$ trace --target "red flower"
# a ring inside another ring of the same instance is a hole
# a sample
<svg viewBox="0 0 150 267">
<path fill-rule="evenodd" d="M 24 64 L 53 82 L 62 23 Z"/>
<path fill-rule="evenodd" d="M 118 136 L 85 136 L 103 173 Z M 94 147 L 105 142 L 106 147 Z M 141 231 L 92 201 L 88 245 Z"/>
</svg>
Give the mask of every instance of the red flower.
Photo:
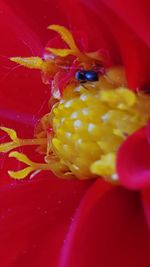
<svg viewBox="0 0 150 267">
<path fill-rule="evenodd" d="M 150 222 L 149 207 L 150 207 L 149 178 L 150 160 L 149 127 L 145 127 L 132 135 L 124 142 L 119 151 L 117 165 L 121 186 L 113 186 L 99 179 L 93 182 L 73 180 L 62 180 L 45 171 L 31 180 L 16 181 L 8 177 L 7 170 L 13 168 L 20 169 L 19 163 L 6 157 L 1 157 L 0 204 L 0 267 L 20 266 L 45 267 L 49 266 L 70 267 L 76 266 L 81 267 L 95 267 L 124 266 L 133 267 L 150 266 L 149 252 L 150 246 L 149 230 L 147 226 Z M 47 112 L 47 102 L 49 98 L 49 89 L 42 84 L 38 72 L 14 67 L 7 59 L 13 56 L 21 56 L 42 55 L 45 44 L 50 38 L 45 28 L 50 24 L 55 23 L 66 26 L 71 25 L 72 30 L 80 29 L 85 35 L 87 39 L 86 47 L 87 51 L 96 50 L 102 47 L 105 51 L 109 51 L 110 64 L 125 64 L 129 87 L 133 89 L 148 89 L 149 79 L 149 49 L 150 45 L 148 12 L 150 8 L 149 2 L 105 0 L 84 1 L 80 2 L 67 0 L 51 2 L 41 0 L 34 3 L 30 1 L 16 1 L 7 5 L 5 1 L 1 1 L 1 10 L 0 14 L 1 22 L 1 45 L 0 86 L 1 90 L 0 99 L 0 111 L 1 125 L 8 127 L 15 128 L 21 137 L 30 137 L 36 123 L 41 116 Z M 39 157 L 30 151 L 31 158 Z M 5 136 L 1 134 L 3 142 Z M 137 189 L 133 191 L 127 189 Z"/>
</svg>

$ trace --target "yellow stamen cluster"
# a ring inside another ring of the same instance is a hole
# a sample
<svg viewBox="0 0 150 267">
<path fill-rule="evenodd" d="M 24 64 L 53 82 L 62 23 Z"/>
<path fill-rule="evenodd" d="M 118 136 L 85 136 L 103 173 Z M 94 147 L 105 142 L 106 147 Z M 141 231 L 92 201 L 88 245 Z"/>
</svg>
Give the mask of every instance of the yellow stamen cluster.
<svg viewBox="0 0 150 267">
<path fill-rule="evenodd" d="M 150 115 L 150 97 L 142 94 L 141 95 L 137 95 L 126 87 L 121 87 L 113 88 L 109 81 L 104 78 L 93 86 L 90 83 L 85 85 L 85 87 L 81 86 L 75 88 L 71 91 L 69 87 L 68 88 L 69 94 L 66 89 L 63 99 L 57 104 L 56 104 L 51 113 L 53 123 L 54 135 L 52 141 L 53 149 L 58 158 L 62 161 L 75 176 L 81 179 L 86 178 L 93 178 L 95 175 L 105 177 L 113 180 L 117 179 L 115 164 L 116 154 L 120 145 L 128 136 L 138 129 L 146 124 Z M 145 107 L 143 110 L 143 104 Z"/>
</svg>

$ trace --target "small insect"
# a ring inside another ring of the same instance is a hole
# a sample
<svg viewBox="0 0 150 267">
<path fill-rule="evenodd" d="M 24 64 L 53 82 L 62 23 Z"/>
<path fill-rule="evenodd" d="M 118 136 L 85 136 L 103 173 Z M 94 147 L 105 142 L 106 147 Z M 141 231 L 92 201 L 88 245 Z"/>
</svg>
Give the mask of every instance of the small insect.
<svg viewBox="0 0 150 267">
<path fill-rule="evenodd" d="M 80 82 L 80 83 L 84 83 L 89 81 L 90 82 L 94 82 L 99 80 L 99 77 L 98 72 L 97 72 L 93 70 L 77 70 L 75 74 L 75 76 L 76 80 Z"/>
</svg>

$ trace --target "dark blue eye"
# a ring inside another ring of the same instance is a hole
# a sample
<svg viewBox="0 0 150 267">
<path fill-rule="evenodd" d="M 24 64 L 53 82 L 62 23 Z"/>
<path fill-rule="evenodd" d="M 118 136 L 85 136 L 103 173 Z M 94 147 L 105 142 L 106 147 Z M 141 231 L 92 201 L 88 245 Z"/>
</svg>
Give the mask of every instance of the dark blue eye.
<svg viewBox="0 0 150 267">
<path fill-rule="evenodd" d="M 86 70 L 88 71 L 84 70 L 78 70 L 75 74 L 75 76 L 76 80 L 82 83 L 84 83 L 88 81 L 91 82 L 97 81 L 99 80 L 99 76 L 97 72 L 92 70 Z"/>
<path fill-rule="evenodd" d="M 81 71 L 80 70 L 76 72 L 75 75 L 76 80 L 83 82 L 87 81 L 86 80 L 85 73 L 87 72 L 83 71 L 85 70 Z"/>
<path fill-rule="evenodd" d="M 90 70 L 85 72 L 85 77 L 87 81 L 98 81 L 99 79 L 98 73 L 94 71 Z"/>
</svg>

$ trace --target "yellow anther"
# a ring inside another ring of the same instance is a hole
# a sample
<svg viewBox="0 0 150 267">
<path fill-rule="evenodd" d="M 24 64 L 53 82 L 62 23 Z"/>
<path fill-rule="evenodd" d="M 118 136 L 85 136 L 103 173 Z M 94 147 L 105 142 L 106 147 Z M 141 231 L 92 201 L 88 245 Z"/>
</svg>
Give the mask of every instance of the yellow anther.
<svg viewBox="0 0 150 267">
<path fill-rule="evenodd" d="M 13 149 L 18 147 L 19 145 L 20 147 L 20 142 L 17 136 L 17 134 L 15 130 L 5 127 L 0 127 L 0 129 L 7 133 L 10 138 L 13 141 L 9 142 L 8 142 L 0 144 L 0 152 L 7 152 Z"/>
<path fill-rule="evenodd" d="M 31 166 L 35 164 L 24 154 L 16 151 L 14 151 L 10 153 L 9 156 L 9 157 L 13 157 L 20 161 L 21 162 Z"/>
<path fill-rule="evenodd" d="M 43 58 L 37 57 L 11 57 L 10 60 L 14 62 L 19 64 L 20 65 L 30 69 L 34 69 L 41 70 L 43 74 L 55 75 L 54 74 L 56 73 L 57 69 L 57 67 L 54 61 L 54 60 L 49 59 L 45 60 L 41 59 Z M 45 76 L 42 76 L 43 81 L 44 81 L 44 79 L 46 84 L 46 80 Z"/>
<path fill-rule="evenodd" d="M 7 152 L 8 152 L 13 149 L 18 147 L 19 145 L 20 144 L 16 144 L 13 142 L 10 142 L 6 143 L 0 144 L 0 152 L 6 153 Z"/>
<path fill-rule="evenodd" d="M 7 133 L 10 138 L 12 141 L 0 144 L 0 152 L 8 152 L 13 149 L 21 146 L 38 145 L 45 145 L 47 141 L 46 138 L 42 138 L 28 139 L 22 139 L 18 138 L 16 131 L 10 128 L 4 127 L 0 127 L 0 129 Z"/>
<path fill-rule="evenodd" d="M 18 139 L 16 131 L 13 129 L 5 127 L 0 127 L 0 129 L 8 134 L 8 136 L 12 139 L 10 140 L 17 141 L 18 141 Z"/>
<path fill-rule="evenodd" d="M 10 60 L 23 66 L 27 68 L 33 69 L 37 69 L 42 70 L 44 66 L 45 63 L 44 60 L 43 60 L 39 57 L 11 57 Z"/>
<path fill-rule="evenodd" d="M 36 172 L 42 170 L 50 170 L 51 168 L 52 167 L 47 164 L 43 163 L 37 163 L 30 160 L 25 154 L 15 151 L 9 154 L 9 157 L 13 157 L 17 159 L 19 161 L 26 164 L 27 165 L 29 166 L 21 170 L 17 171 L 8 171 L 9 174 L 12 178 L 17 179 L 23 179 L 32 172 L 34 171 Z"/>
<path fill-rule="evenodd" d="M 13 178 L 18 179 L 22 179 L 24 178 L 30 173 L 36 169 L 33 162 L 24 154 L 16 151 L 9 153 L 9 157 L 13 157 L 17 159 L 19 161 L 28 165 L 29 165 L 29 166 L 19 171 L 8 171 L 9 175 Z"/>
<path fill-rule="evenodd" d="M 49 27 L 48 25 L 48 29 L 56 31 L 61 37 L 69 47 L 72 50 L 78 52 L 76 51 L 80 52 L 74 40 L 72 33 L 66 28 L 62 26 L 58 25 L 50 25 Z"/>
<path fill-rule="evenodd" d="M 8 173 L 10 176 L 11 177 L 18 180 L 23 179 L 29 175 L 30 173 L 34 171 L 34 168 L 30 167 L 27 167 L 19 171 L 8 171 Z"/>
</svg>

